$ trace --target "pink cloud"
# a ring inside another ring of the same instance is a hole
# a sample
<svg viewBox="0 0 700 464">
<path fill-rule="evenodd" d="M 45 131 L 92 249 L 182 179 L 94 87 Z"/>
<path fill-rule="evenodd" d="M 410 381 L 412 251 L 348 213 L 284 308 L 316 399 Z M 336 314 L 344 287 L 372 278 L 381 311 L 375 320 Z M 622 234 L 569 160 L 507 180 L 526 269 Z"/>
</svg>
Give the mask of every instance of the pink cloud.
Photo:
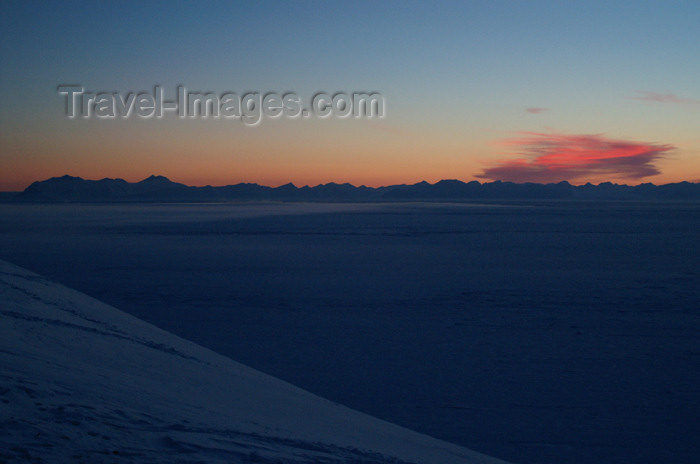
<svg viewBox="0 0 700 464">
<path fill-rule="evenodd" d="M 629 97 L 632 99 L 662 103 L 671 103 L 689 105 L 700 105 L 700 100 L 688 98 L 680 97 L 674 94 L 669 93 L 665 94 L 654 92 L 648 92 L 636 91 L 640 95 L 636 97 Z"/>
<path fill-rule="evenodd" d="M 530 182 L 547 183 L 565 181 L 585 181 L 592 178 L 621 179 L 635 180 L 661 173 L 654 165 L 655 161 L 663 157 L 676 147 L 671 145 L 610 139 L 600 135 L 585 135 L 525 132 L 521 137 L 501 140 L 499 144 L 517 152 L 518 158 L 503 160 L 498 165 L 486 169 L 475 177 L 487 179 L 517 182 Z"/>
<path fill-rule="evenodd" d="M 548 109 L 547 108 L 535 107 L 529 107 L 524 110 L 527 112 L 533 114 L 539 114 L 548 111 Z"/>
</svg>

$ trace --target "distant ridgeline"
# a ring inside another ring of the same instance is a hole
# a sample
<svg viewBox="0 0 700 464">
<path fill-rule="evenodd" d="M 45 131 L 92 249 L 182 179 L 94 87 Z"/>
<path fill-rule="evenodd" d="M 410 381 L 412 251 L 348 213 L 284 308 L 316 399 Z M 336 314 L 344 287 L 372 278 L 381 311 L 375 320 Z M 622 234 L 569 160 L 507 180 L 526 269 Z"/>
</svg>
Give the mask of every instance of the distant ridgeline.
<svg viewBox="0 0 700 464">
<path fill-rule="evenodd" d="M 510 200 L 560 199 L 565 200 L 679 200 L 700 201 L 700 183 L 683 182 L 658 186 L 650 183 L 633 186 L 613 184 L 608 182 L 597 185 L 588 184 L 575 186 L 564 181 L 556 184 L 516 183 L 498 181 L 487 183 L 472 182 L 466 183 L 456 180 L 443 180 L 433 184 L 422 182 L 411 185 L 402 184 L 376 188 L 363 186 L 357 187 L 347 183 L 343 184 L 330 183 L 311 187 L 297 187 L 290 183 L 276 188 L 247 183 L 216 187 L 195 187 L 173 182 L 162 176 L 152 176 L 140 182 L 130 183 L 122 179 L 87 180 L 67 175 L 33 183 L 22 192 L 12 195 L 4 195 L 2 199 L 15 202 L 206 202 L 229 201 L 308 201 L 315 202 L 434 201 Z"/>
</svg>

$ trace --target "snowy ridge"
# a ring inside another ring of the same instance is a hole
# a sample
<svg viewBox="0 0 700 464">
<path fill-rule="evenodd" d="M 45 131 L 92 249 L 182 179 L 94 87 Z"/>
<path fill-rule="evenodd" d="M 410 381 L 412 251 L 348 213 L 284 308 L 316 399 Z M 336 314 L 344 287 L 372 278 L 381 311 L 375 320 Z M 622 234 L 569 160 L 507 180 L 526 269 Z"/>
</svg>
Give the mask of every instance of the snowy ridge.
<svg viewBox="0 0 700 464">
<path fill-rule="evenodd" d="M 0 462 L 59 462 L 220 463 L 251 462 L 274 463 L 453 463 L 494 464 L 503 462 L 380 420 L 320 398 L 280 380 L 254 370 L 166 332 L 85 295 L 49 281 L 23 269 L 0 260 Z"/>
</svg>

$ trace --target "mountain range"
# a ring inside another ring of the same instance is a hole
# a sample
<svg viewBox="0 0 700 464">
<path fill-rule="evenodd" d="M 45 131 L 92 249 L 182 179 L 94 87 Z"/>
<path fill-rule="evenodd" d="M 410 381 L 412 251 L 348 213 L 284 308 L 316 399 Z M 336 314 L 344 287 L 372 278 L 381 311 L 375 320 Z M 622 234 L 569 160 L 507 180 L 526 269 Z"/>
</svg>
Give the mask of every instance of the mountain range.
<svg viewBox="0 0 700 464">
<path fill-rule="evenodd" d="M 23 192 L 2 195 L 3 201 L 22 202 L 206 202 L 229 201 L 299 201 L 362 202 L 385 201 L 461 201 L 484 200 L 624 200 L 652 201 L 665 200 L 700 201 L 700 183 L 683 182 L 658 185 L 647 183 L 635 186 L 623 185 L 606 182 L 598 184 L 573 185 L 565 181 L 547 184 L 529 183 L 517 183 L 497 181 L 485 183 L 473 181 L 467 183 L 457 180 L 442 180 L 433 184 L 424 182 L 377 187 L 357 186 L 347 183 L 342 184 L 332 183 L 298 187 L 291 183 L 274 188 L 253 183 L 241 183 L 232 185 L 196 187 L 174 182 L 165 177 L 153 175 L 139 182 L 132 183 L 121 179 L 106 178 L 99 180 L 90 180 L 66 175 L 32 183 Z"/>
</svg>

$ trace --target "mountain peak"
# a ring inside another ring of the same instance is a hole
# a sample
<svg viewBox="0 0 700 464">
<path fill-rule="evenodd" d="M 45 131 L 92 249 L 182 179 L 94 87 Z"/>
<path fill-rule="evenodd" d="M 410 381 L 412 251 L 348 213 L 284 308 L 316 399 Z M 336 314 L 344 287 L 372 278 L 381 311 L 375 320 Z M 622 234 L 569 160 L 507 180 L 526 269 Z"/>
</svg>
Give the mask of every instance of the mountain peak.
<svg viewBox="0 0 700 464">
<path fill-rule="evenodd" d="M 172 181 L 166 177 L 165 176 L 157 175 L 152 175 L 147 178 L 139 182 L 140 183 L 150 183 L 155 182 L 166 183 L 171 183 Z"/>
</svg>

